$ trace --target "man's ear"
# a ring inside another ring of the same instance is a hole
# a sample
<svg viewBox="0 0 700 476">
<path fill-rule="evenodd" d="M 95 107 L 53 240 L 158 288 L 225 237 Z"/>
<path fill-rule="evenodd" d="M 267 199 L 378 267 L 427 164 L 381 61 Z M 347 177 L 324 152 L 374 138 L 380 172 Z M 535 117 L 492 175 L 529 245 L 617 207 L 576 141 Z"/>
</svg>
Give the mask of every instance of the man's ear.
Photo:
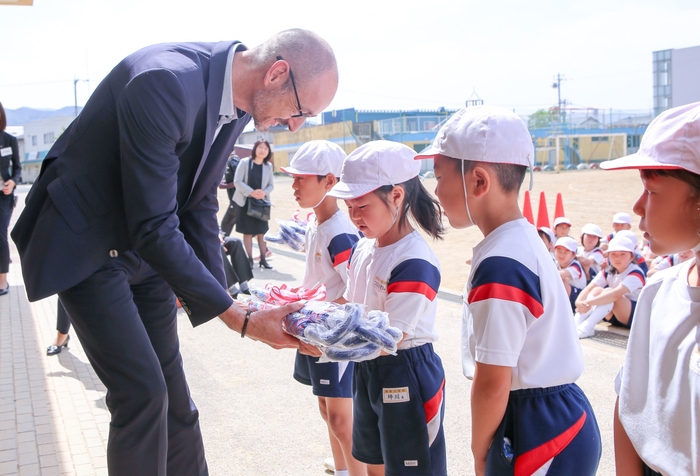
<svg viewBox="0 0 700 476">
<path fill-rule="evenodd" d="M 263 82 L 265 87 L 269 89 L 275 89 L 279 88 L 285 84 L 289 75 L 289 64 L 284 60 L 278 60 L 272 64 L 265 75 Z"/>
<path fill-rule="evenodd" d="M 482 197 L 484 195 L 489 191 L 492 184 L 490 170 L 481 166 L 474 166 L 469 172 L 465 173 L 465 177 L 467 185 L 467 192 L 469 196 L 476 198 Z"/>
</svg>

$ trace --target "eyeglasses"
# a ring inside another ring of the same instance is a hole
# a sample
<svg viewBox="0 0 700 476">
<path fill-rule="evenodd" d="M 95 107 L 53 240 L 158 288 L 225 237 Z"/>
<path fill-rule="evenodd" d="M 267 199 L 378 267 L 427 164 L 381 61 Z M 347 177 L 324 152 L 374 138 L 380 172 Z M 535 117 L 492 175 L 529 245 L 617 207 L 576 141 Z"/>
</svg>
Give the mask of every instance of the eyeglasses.
<svg viewBox="0 0 700 476">
<path fill-rule="evenodd" d="M 298 114 L 294 114 L 290 116 L 291 118 L 306 117 L 316 117 L 315 114 L 304 113 L 301 106 L 293 74 L 290 65 L 289 69 L 289 73 L 291 80 L 296 99 L 297 102 Z M 276 60 L 283 60 L 283 58 L 278 55 Z"/>
</svg>

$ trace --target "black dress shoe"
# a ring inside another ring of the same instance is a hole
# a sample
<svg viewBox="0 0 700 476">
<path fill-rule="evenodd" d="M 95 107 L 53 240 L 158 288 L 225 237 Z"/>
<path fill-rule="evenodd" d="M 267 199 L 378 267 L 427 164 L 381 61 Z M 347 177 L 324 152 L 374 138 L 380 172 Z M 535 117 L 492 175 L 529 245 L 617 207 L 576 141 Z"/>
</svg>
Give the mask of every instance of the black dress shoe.
<svg viewBox="0 0 700 476">
<path fill-rule="evenodd" d="M 47 348 L 47 355 L 50 356 L 55 355 L 61 353 L 62 349 L 64 348 L 68 348 L 68 344 L 70 337 L 68 334 L 63 344 L 59 345 L 52 345 Z"/>
<path fill-rule="evenodd" d="M 9 283 L 8 283 L 6 288 L 1 290 L 0 291 L 0 296 L 3 295 L 5 295 L 9 293 L 9 287 L 10 289 Z"/>
<path fill-rule="evenodd" d="M 268 264 L 266 260 L 265 259 L 261 259 L 259 262 L 259 266 L 262 270 L 262 268 L 267 269 L 272 269 L 272 266 Z"/>
</svg>

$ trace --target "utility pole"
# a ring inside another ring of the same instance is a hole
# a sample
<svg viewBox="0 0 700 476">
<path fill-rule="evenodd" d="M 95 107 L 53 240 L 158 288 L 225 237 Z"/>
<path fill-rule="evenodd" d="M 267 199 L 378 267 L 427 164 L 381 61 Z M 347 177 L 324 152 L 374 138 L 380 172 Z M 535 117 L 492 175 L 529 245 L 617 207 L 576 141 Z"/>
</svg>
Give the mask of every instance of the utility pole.
<svg viewBox="0 0 700 476">
<path fill-rule="evenodd" d="M 89 82 L 89 80 L 85 79 L 74 79 L 74 114 L 76 118 L 78 114 L 77 97 L 77 83 L 80 81 Z"/>
<path fill-rule="evenodd" d="M 564 117 L 562 106 L 563 106 L 561 96 L 561 81 L 565 79 L 558 73 L 553 84 L 552 83 L 552 88 L 557 89 L 558 97 L 558 106 L 559 118 L 559 122 L 563 122 L 562 120 Z"/>
</svg>

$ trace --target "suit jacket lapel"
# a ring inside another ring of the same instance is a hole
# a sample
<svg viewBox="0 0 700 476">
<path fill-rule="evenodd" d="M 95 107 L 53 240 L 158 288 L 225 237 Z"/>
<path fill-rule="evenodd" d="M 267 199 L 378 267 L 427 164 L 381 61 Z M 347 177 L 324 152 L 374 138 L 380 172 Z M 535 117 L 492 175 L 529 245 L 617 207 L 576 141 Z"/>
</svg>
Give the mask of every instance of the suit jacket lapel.
<svg viewBox="0 0 700 476">
<path fill-rule="evenodd" d="M 209 77 L 207 87 L 207 107 L 205 137 L 204 149 L 191 187 L 190 196 L 193 191 L 212 146 L 219 117 L 223 88 L 223 84 L 228 52 L 232 45 L 239 42 L 230 41 L 225 42 L 218 42 L 213 48 L 210 61 L 209 72 Z"/>
</svg>

